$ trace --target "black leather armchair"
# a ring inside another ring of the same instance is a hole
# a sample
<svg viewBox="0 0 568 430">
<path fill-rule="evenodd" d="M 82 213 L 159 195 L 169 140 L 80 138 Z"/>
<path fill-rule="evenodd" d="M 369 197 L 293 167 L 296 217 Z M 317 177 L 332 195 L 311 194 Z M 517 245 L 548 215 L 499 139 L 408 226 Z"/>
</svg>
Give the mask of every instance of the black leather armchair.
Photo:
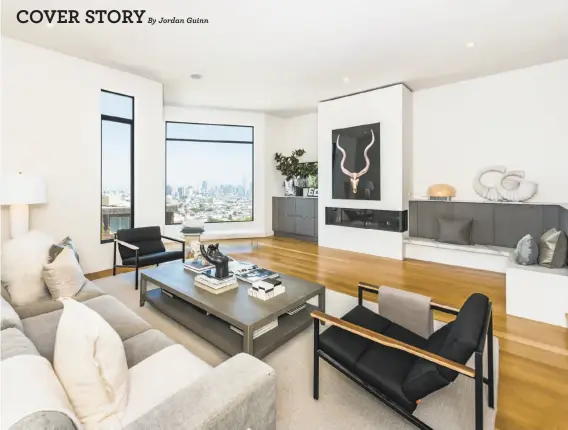
<svg viewBox="0 0 568 430">
<path fill-rule="evenodd" d="M 135 289 L 138 289 L 139 275 L 139 268 L 143 267 L 181 259 L 185 262 L 185 242 L 182 240 L 162 235 L 159 226 L 153 226 L 128 229 L 118 230 L 115 236 L 114 245 L 113 277 L 116 273 L 116 267 L 127 267 L 136 269 L 135 285 Z M 166 251 L 162 238 L 183 244 L 181 251 Z M 116 265 L 116 253 L 118 247 L 122 261 L 121 265 Z"/>
<path fill-rule="evenodd" d="M 314 325 L 314 376 L 313 397 L 319 399 L 319 357 L 327 362 L 422 430 L 433 429 L 413 415 L 421 399 L 453 382 L 460 373 L 475 380 L 475 430 L 483 430 L 483 384 L 488 384 L 488 406 L 494 409 L 493 339 L 492 316 L 492 305 L 486 296 L 478 293 L 471 295 L 460 310 L 432 303 L 432 309 L 455 315 L 456 319 L 435 332 L 427 339 L 420 336 L 362 306 L 363 291 L 378 293 L 378 288 L 369 284 L 359 283 L 359 305 L 341 318 L 337 318 L 318 311 L 313 311 Z M 488 351 L 488 378 L 483 377 L 483 357 L 486 340 Z M 465 365 L 471 355 L 475 355 L 475 370 Z M 327 323 L 332 326 L 320 335 L 319 322 Z"/>
</svg>

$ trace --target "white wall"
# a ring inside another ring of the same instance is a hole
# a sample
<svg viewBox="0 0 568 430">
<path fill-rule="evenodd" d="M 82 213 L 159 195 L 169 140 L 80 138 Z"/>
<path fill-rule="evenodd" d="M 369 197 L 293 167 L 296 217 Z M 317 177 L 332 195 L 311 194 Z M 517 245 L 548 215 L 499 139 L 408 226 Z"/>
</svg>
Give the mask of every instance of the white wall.
<svg viewBox="0 0 568 430">
<path fill-rule="evenodd" d="M 2 38 L 2 173 L 22 172 L 44 176 L 47 183 L 49 203 L 30 207 L 30 228 L 43 230 L 58 240 L 68 235 L 73 238 L 81 255 L 81 262 L 86 273 L 107 269 L 112 266 L 112 244 L 100 244 L 101 149 L 100 136 L 100 90 L 104 89 L 135 96 L 135 226 L 164 224 L 164 175 L 154 168 L 164 165 L 164 138 L 162 88 L 160 83 L 10 39 Z M 3 208 L 2 225 L 3 239 L 8 238 L 8 223 L 7 208 Z"/>
<path fill-rule="evenodd" d="M 243 125 L 249 125 L 254 127 L 254 220 L 250 222 L 241 222 L 206 224 L 206 238 L 227 238 L 260 237 L 272 234 L 271 227 L 271 209 L 270 188 L 268 179 L 270 174 L 268 170 L 272 164 L 268 161 L 272 155 L 268 149 L 267 122 L 267 115 L 262 113 L 202 108 L 193 108 L 165 106 L 164 111 L 165 121 L 209 123 Z M 180 229 L 179 225 L 165 227 L 166 234 L 178 234 Z M 164 177 L 164 162 L 158 167 L 159 174 Z M 215 162 L 211 160 L 211 169 L 215 169 Z M 162 224 L 164 224 L 164 214 L 162 214 Z"/>
<path fill-rule="evenodd" d="M 409 90 L 401 84 L 382 89 L 321 103 L 318 106 L 319 217 L 319 245 L 393 258 L 402 259 L 404 254 L 403 235 L 399 233 L 325 225 L 325 207 L 360 208 L 401 211 L 408 207 L 408 195 L 411 191 L 411 169 L 406 166 L 412 166 L 412 135 L 409 131 L 412 123 L 410 104 L 412 100 Z M 381 201 L 353 200 L 332 199 L 332 145 L 331 136 L 332 130 L 375 122 L 381 122 L 380 148 L 381 152 Z"/>
<path fill-rule="evenodd" d="M 414 100 L 414 193 L 418 196 L 425 196 L 429 185 L 437 183 L 448 183 L 456 187 L 458 200 L 482 200 L 473 192 L 472 181 L 478 169 L 488 166 L 502 164 L 511 169 L 525 170 L 527 179 L 539 183 L 539 191 L 532 201 L 539 202 L 568 203 L 568 135 L 567 131 L 568 105 L 568 59 L 546 64 L 415 92 Z"/>
</svg>

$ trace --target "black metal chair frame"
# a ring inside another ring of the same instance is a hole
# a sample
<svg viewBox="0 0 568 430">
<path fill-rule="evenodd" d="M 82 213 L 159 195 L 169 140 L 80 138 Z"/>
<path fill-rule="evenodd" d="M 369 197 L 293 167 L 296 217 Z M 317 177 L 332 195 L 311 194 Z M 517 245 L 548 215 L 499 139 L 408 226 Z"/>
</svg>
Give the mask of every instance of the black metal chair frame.
<svg viewBox="0 0 568 430">
<path fill-rule="evenodd" d="M 139 286 L 139 269 L 142 267 L 147 267 L 152 266 L 139 266 L 139 247 L 121 240 L 117 239 L 115 234 L 114 242 L 113 261 L 113 276 L 116 276 L 116 267 L 129 268 L 135 268 L 135 289 L 138 290 Z M 117 247 L 119 244 L 135 251 L 135 265 L 116 265 Z M 163 235 L 162 234 L 160 238 L 183 244 L 182 245 L 182 261 L 185 262 L 185 241 L 180 239 L 175 238 Z M 159 266 L 159 263 L 156 265 Z"/>
<path fill-rule="evenodd" d="M 489 301 L 489 307 L 475 353 L 475 370 L 455 362 L 454 364 L 465 369 L 461 370 L 444 364 L 445 358 L 439 357 L 441 361 L 433 361 L 431 353 L 422 350 L 426 355 L 418 355 L 422 358 L 451 369 L 475 380 L 475 430 L 483 430 L 483 383 L 488 385 L 488 406 L 494 409 L 494 403 L 493 338 L 493 324 L 492 303 Z M 361 336 L 353 327 L 369 332 L 370 330 L 349 323 L 349 328 L 342 324 L 342 320 L 327 315 L 318 311 L 313 311 L 314 331 L 313 396 L 315 400 L 319 400 L 319 358 L 321 358 L 381 401 L 421 430 L 434 430 L 394 401 L 390 399 L 382 392 L 347 369 L 326 353 L 319 349 L 319 322 L 327 323 L 355 334 Z M 363 293 L 366 292 L 378 294 L 379 287 L 364 283 L 358 283 L 358 304 L 363 305 Z M 460 310 L 448 306 L 432 303 L 430 308 L 456 316 Z M 488 347 L 488 378 L 483 377 L 483 357 L 486 338 Z M 412 351 L 419 349 L 399 341 L 377 333 L 381 337 L 409 347 Z M 362 336 L 386 347 L 393 347 L 393 346 L 368 337 Z M 407 353 L 417 354 L 405 349 Z"/>
</svg>

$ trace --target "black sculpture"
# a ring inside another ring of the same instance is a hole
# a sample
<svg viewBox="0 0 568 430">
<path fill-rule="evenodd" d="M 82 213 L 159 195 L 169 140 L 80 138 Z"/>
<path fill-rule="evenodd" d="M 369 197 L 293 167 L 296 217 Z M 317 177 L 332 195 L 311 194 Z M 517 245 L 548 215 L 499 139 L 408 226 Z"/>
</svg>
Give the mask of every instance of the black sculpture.
<svg viewBox="0 0 568 430">
<path fill-rule="evenodd" d="M 206 251 L 203 244 L 200 245 L 201 254 L 210 263 L 215 265 L 215 277 L 218 279 L 228 278 L 229 274 L 229 270 L 228 265 L 229 261 L 229 257 L 223 254 L 219 250 L 219 245 L 218 243 L 214 245 L 212 244 L 208 246 Z"/>
</svg>

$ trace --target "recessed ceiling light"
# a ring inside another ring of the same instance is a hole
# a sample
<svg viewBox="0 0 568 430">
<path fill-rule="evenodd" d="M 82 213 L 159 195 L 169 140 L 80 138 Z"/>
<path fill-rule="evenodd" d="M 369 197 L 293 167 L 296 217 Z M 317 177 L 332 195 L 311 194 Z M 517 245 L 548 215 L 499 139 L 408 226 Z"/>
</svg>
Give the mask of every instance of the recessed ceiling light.
<svg viewBox="0 0 568 430">
<path fill-rule="evenodd" d="M 194 73 L 190 75 L 190 78 L 196 80 L 198 80 L 202 78 L 202 75 L 197 73 Z"/>
<path fill-rule="evenodd" d="M 469 48 L 473 48 L 475 47 L 475 43 L 474 42 L 470 42 L 466 44 L 466 47 Z"/>
<path fill-rule="evenodd" d="M 343 80 L 344 83 L 348 83 L 350 81 L 348 77 L 344 77 Z"/>
</svg>

